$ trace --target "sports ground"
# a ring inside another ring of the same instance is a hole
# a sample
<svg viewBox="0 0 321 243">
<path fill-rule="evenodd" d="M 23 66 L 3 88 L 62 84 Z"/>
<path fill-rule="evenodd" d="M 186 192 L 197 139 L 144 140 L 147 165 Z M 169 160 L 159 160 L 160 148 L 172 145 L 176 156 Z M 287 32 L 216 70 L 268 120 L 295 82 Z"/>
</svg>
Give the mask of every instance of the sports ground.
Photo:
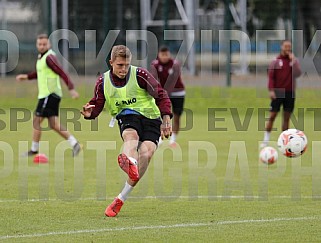
<svg viewBox="0 0 321 243">
<path fill-rule="evenodd" d="M 1 82 L 0 97 L 0 126 L 1 130 L 0 153 L 0 241 L 9 242 L 152 242 L 237 242 L 318 242 L 321 237 L 321 163 L 320 93 L 318 89 L 303 88 L 298 91 L 298 97 L 291 127 L 295 126 L 304 131 L 309 140 L 308 149 L 302 157 L 295 159 L 287 159 L 279 154 L 279 160 L 269 167 L 258 161 L 259 143 L 263 135 L 264 120 L 269 102 L 265 88 L 251 88 L 245 87 L 229 88 L 187 85 L 186 109 L 177 148 L 170 148 L 166 140 L 154 156 L 147 173 L 116 218 L 106 218 L 103 212 L 122 187 L 125 176 L 118 166 L 116 159 L 122 145 L 118 129 L 108 127 L 110 116 L 105 112 L 95 124 L 80 118 L 78 111 L 90 97 L 94 84 L 94 78 L 91 82 L 79 84 L 75 80 L 81 97 L 74 101 L 66 95 L 61 104 L 61 116 L 73 120 L 66 123 L 68 128 L 84 146 L 83 152 L 73 160 L 69 146 L 54 132 L 43 132 L 41 152 L 48 155 L 50 163 L 38 165 L 33 163 L 32 159 L 18 156 L 30 147 L 32 119 L 28 119 L 34 109 L 36 100 L 36 83 L 29 82 L 18 84 L 12 79 Z M 272 133 L 271 145 L 275 146 L 280 130 Z M 281 122 L 280 117 L 275 124 L 278 130 Z"/>
</svg>

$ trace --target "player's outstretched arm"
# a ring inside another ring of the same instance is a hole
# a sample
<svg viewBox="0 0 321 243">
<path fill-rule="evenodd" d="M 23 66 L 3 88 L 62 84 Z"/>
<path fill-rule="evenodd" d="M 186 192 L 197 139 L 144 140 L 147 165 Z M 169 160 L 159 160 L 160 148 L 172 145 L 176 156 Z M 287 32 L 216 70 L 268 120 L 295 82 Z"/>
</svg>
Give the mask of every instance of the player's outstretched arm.
<svg viewBox="0 0 321 243">
<path fill-rule="evenodd" d="M 19 81 L 23 81 L 28 80 L 28 75 L 26 74 L 20 74 L 16 76 L 16 80 Z"/>
<path fill-rule="evenodd" d="M 32 80 L 37 79 L 37 73 L 38 72 L 34 71 L 32 72 L 31 72 L 27 74 L 20 74 L 16 76 L 16 80 L 19 81 Z"/>
<path fill-rule="evenodd" d="M 79 98 L 79 96 L 78 92 L 74 89 L 70 89 L 69 92 L 72 98 L 75 99 Z"/>
<path fill-rule="evenodd" d="M 85 105 L 83 107 L 83 111 L 81 111 L 85 119 L 95 119 L 102 111 L 104 107 L 105 101 L 105 99 L 103 87 L 103 78 L 100 76 L 97 80 L 94 91 L 94 95 L 92 99 Z"/>
<path fill-rule="evenodd" d="M 91 105 L 88 103 L 86 103 L 83 107 L 83 111 L 82 109 L 81 113 L 84 117 L 88 118 L 90 117 L 92 112 L 92 108 L 96 107 L 94 106 L 96 105 Z"/>
<path fill-rule="evenodd" d="M 49 68 L 53 70 L 56 74 L 60 76 L 67 86 L 69 90 L 69 92 L 72 98 L 75 99 L 79 98 L 79 95 L 77 91 L 75 90 L 74 85 L 67 73 L 65 72 L 59 63 L 55 55 L 48 55 L 46 59 L 46 62 Z"/>
</svg>

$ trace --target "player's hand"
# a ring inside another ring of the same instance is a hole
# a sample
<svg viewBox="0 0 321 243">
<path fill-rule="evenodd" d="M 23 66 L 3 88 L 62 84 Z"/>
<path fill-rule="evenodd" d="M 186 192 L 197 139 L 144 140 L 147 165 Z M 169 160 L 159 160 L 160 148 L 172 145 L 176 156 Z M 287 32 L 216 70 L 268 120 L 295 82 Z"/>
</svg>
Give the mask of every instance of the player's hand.
<svg viewBox="0 0 321 243">
<path fill-rule="evenodd" d="M 92 108 L 96 107 L 94 106 L 96 105 L 90 105 L 88 102 L 87 104 L 83 106 L 83 111 L 82 109 L 81 114 L 85 117 L 90 117 L 92 112 Z"/>
<path fill-rule="evenodd" d="M 276 98 L 276 95 L 274 90 L 270 90 L 269 93 L 270 98 L 273 100 L 277 99 Z"/>
<path fill-rule="evenodd" d="M 71 89 L 70 91 L 69 89 L 69 92 L 72 98 L 75 99 L 79 98 L 79 94 L 78 93 L 75 89 Z"/>
<path fill-rule="evenodd" d="M 294 54 L 293 53 L 289 53 L 288 58 L 289 56 L 289 58 L 292 62 L 296 60 L 296 58 Z"/>
<path fill-rule="evenodd" d="M 23 81 L 28 80 L 28 75 L 26 74 L 20 74 L 16 76 L 16 80 L 19 81 Z"/>
<path fill-rule="evenodd" d="M 170 137 L 172 133 L 172 129 L 170 117 L 169 115 L 164 115 L 163 118 L 163 122 L 161 126 L 161 138 L 163 139 L 165 138 L 163 137 L 168 138 Z"/>
</svg>

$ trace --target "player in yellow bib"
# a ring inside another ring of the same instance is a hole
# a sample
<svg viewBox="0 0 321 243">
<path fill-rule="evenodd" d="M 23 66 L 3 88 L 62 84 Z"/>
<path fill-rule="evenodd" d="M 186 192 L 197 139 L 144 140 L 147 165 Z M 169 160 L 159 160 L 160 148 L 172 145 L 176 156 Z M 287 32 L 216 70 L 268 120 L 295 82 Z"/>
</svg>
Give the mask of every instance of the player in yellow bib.
<svg viewBox="0 0 321 243">
<path fill-rule="evenodd" d="M 36 71 L 28 74 L 23 74 L 17 75 L 16 79 L 19 81 L 37 79 L 38 83 L 38 103 L 33 122 L 33 139 L 31 149 L 25 155 L 31 156 L 38 153 L 39 149 L 39 143 L 41 136 L 41 124 L 44 118 L 48 118 L 48 120 L 50 127 L 65 139 L 68 140 L 73 150 L 73 156 L 77 155 L 81 149 L 79 144 L 75 137 L 69 133 L 66 129 L 61 126 L 58 118 L 59 110 L 59 105 L 62 95 L 62 91 L 60 83 L 60 77 L 62 78 L 68 87 L 70 94 L 73 98 L 78 98 L 79 96 L 75 89 L 73 84 L 68 76 L 60 66 L 55 56 L 55 54 L 50 48 L 49 40 L 47 35 L 42 34 L 37 37 L 36 47 L 39 53 L 36 65 Z"/>
<path fill-rule="evenodd" d="M 160 136 L 168 138 L 171 134 L 171 104 L 167 93 L 153 76 L 145 69 L 130 65 L 131 61 L 131 51 L 125 46 L 119 45 L 113 47 L 110 60 L 111 70 L 99 77 L 96 84 L 94 95 L 90 102 L 83 106 L 82 113 L 86 119 L 94 119 L 98 116 L 105 106 L 111 115 L 118 120 L 119 129 L 124 143 L 122 152 L 118 157 L 118 161 L 120 168 L 128 174 L 128 178 L 122 191 L 106 209 L 105 215 L 109 217 L 115 217 L 119 212 L 125 200 L 146 171 L 149 163 L 157 147 Z"/>
</svg>

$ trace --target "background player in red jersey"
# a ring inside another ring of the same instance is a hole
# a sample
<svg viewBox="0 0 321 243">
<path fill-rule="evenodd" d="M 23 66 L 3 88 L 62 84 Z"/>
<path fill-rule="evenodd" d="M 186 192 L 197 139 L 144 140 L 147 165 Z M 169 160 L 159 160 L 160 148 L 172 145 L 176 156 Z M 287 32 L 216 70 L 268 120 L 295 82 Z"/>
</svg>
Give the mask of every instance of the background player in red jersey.
<svg viewBox="0 0 321 243">
<path fill-rule="evenodd" d="M 172 104 L 173 114 L 173 132 L 170 141 L 170 145 L 175 145 L 180 126 L 180 117 L 183 111 L 185 95 L 186 94 L 184 85 L 181 76 L 181 66 L 178 60 L 172 58 L 169 48 L 163 45 L 159 50 L 158 55 L 156 59 L 152 61 L 150 71 L 153 76 L 159 81 L 161 85 L 168 93 Z"/>
<path fill-rule="evenodd" d="M 282 131 L 289 129 L 289 121 L 294 109 L 295 99 L 296 80 L 301 74 L 301 70 L 300 65 L 298 61 L 292 52 L 292 46 L 291 41 L 287 40 L 283 40 L 281 44 L 281 50 L 280 54 L 276 59 L 271 62 L 269 69 L 268 76 L 269 80 L 268 83 L 269 94 L 271 99 L 270 112 L 270 116 L 266 126 L 266 130 L 264 135 L 264 139 L 261 145 L 261 147 L 267 146 L 270 139 L 270 134 L 272 130 L 275 119 L 279 111 L 281 106 L 283 106 L 283 116 Z"/>
</svg>

